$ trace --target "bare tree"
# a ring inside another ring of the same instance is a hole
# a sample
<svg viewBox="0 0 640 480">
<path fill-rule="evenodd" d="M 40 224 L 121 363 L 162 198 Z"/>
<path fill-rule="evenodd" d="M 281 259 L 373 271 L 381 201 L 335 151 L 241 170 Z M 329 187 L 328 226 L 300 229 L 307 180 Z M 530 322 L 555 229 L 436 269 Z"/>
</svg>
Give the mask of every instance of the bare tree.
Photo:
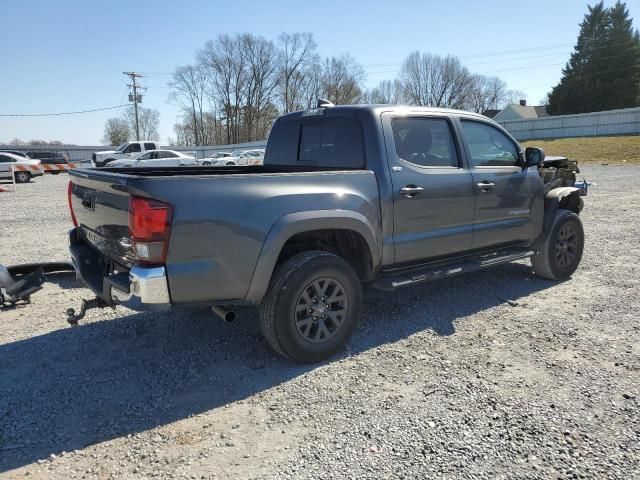
<svg viewBox="0 0 640 480">
<path fill-rule="evenodd" d="M 351 104 L 359 100 L 362 94 L 361 84 L 365 77 L 363 68 L 348 54 L 344 54 L 339 57 L 327 57 L 323 63 L 322 84 L 322 94 L 329 100 L 336 104 Z"/>
<path fill-rule="evenodd" d="M 141 138 L 138 140 L 159 140 L 158 128 L 160 123 L 159 118 L 160 115 L 158 110 L 138 106 L 139 129 Z M 123 113 L 123 118 L 127 123 L 131 132 L 135 131 L 135 112 L 133 106 L 131 106 Z"/>
<path fill-rule="evenodd" d="M 373 104 L 389 104 L 394 105 L 405 103 L 404 100 L 403 84 L 400 80 L 395 79 L 393 80 L 383 80 L 374 88 L 364 93 L 362 99 L 364 103 Z"/>
<path fill-rule="evenodd" d="M 269 107 L 275 103 L 275 90 L 278 84 L 279 76 L 279 55 L 273 42 L 268 41 L 261 37 L 257 37 L 249 34 L 242 34 L 240 38 L 240 44 L 246 67 L 246 90 L 243 121 L 243 127 L 244 141 L 250 141 L 265 138 L 263 117 L 266 115 L 271 117 L 268 124 L 274 119 L 273 115 L 269 115 Z"/>
<path fill-rule="evenodd" d="M 199 65 L 188 65 L 186 66 L 177 67 L 169 84 L 174 90 L 169 96 L 170 101 L 176 103 L 180 108 L 184 115 L 188 116 L 193 126 L 192 128 L 195 139 L 195 145 L 205 145 L 214 140 L 207 138 L 204 126 L 204 117 L 206 109 L 205 100 L 207 89 L 207 80 L 204 69 Z"/>
<path fill-rule="evenodd" d="M 467 102 L 472 83 L 472 77 L 467 68 L 463 66 L 458 58 L 453 56 L 442 57 L 428 53 L 421 53 L 415 50 L 404 61 L 401 70 L 400 76 L 404 86 L 404 92 L 408 102 L 417 105 L 451 108 L 463 108 Z"/>
<path fill-rule="evenodd" d="M 481 75 L 472 75 L 469 93 L 465 107 L 467 109 L 479 113 L 483 113 L 490 109 L 497 109 L 505 103 L 507 96 L 506 83 L 497 77 L 489 77 Z"/>
<path fill-rule="evenodd" d="M 128 122 L 122 118 L 115 117 L 107 120 L 104 130 L 104 134 L 102 140 L 105 145 L 119 145 L 128 141 L 130 136 L 130 130 Z"/>
<path fill-rule="evenodd" d="M 312 73 L 311 67 L 319 61 L 316 51 L 317 46 L 311 33 L 282 33 L 278 38 L 278 44 L 280 48 L 280 61 L 281 65 L 280 80 L 280 94 L 282 106 L 282 113 L 286 113 L 304 108 L 306 103 L 305 92 L 305 84 L 308 80 L 308 74 Z"/>
</svg>

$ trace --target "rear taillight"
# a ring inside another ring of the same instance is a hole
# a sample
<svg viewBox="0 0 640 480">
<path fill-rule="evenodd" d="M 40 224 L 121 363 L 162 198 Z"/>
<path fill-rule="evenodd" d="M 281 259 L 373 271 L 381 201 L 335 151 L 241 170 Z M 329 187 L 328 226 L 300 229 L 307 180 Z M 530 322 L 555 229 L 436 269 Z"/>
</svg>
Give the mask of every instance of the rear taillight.
<svg viewBox="0 0 640 480">
<path fill-rule="evenodd" d="M 72 221 L 74 226 L 78 228 L 78 224 L 73 208 L 72 200 L 73 190 L 73 185 L 71 181 L 69 181 L 68 188 L 68 204 Z"/>
<path fill-rule="evenodd" d="M 138 263 L 149 264 L 160 264 L 166 261 L 173 210 L 171 205 L 159 201 L 141 197 L 132 196 L 129 201 L 129 228 L 133 244 L 134 254 Z"/>
</svg>

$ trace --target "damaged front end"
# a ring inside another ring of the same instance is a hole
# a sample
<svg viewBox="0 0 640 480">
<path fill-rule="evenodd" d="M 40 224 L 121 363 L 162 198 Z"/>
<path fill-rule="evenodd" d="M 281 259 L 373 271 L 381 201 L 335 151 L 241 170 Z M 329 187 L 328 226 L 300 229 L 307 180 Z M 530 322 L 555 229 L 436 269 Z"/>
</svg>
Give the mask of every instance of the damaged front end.
<svg viewBox="0 0 640 480">
<path fill-rule="evenodd" d="M 568 159 L 567 157 L 557 156 L 546 156 L 540 165 L 539 170 L 539 174 L 543 181 L 546 193 L 556 188 L 565 187 L 573 187 L 578 188 L 580 196 L 586 196 L 591 182 L 587 182 L 586 180 L 578 181 L 577 176 L 580 172 L 577 161 Z"/>
</svg>

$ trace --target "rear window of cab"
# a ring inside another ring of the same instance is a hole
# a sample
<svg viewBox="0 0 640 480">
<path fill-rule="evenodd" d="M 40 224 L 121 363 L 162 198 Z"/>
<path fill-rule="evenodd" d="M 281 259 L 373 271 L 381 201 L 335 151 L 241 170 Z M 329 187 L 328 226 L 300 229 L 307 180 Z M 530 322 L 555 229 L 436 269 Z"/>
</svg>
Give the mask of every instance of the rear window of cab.
<svg viewBox="0 0 640 480">
<path fill-rule="evenodd" d="M 328 117 L 298 119 L 276 123 L 269 137 L 264 161 L 265 165 L 315 166 L 345 169 L 354 169 L 363 168 L 365 164 L 362 129 L 358 120 L 354 118 Z"/>
</svg>

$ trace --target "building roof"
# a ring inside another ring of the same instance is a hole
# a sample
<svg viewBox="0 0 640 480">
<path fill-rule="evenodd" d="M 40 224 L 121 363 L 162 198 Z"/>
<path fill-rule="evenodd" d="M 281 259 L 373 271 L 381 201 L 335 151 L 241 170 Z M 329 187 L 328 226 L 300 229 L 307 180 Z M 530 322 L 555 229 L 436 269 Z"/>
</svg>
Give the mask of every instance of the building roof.
<svg viewBox="0 0 640 480">
<path fill-rule="evenodd" d="M 521 119 L 532 119 L 549 116 L 546 110 L 546 106 L 525 106 L 518 104 L 509 104 L 504 109 L 494 116 L 495 121 L 515 119 L 514 117 Z"/>
<path fill-rule="evenodd" d="M 483 115 L 489 118 L 494 118 L 497 114 L 501 112 L 501 110 L 497 109 L 488 109 L 483 112 Z"/>
</svg>

